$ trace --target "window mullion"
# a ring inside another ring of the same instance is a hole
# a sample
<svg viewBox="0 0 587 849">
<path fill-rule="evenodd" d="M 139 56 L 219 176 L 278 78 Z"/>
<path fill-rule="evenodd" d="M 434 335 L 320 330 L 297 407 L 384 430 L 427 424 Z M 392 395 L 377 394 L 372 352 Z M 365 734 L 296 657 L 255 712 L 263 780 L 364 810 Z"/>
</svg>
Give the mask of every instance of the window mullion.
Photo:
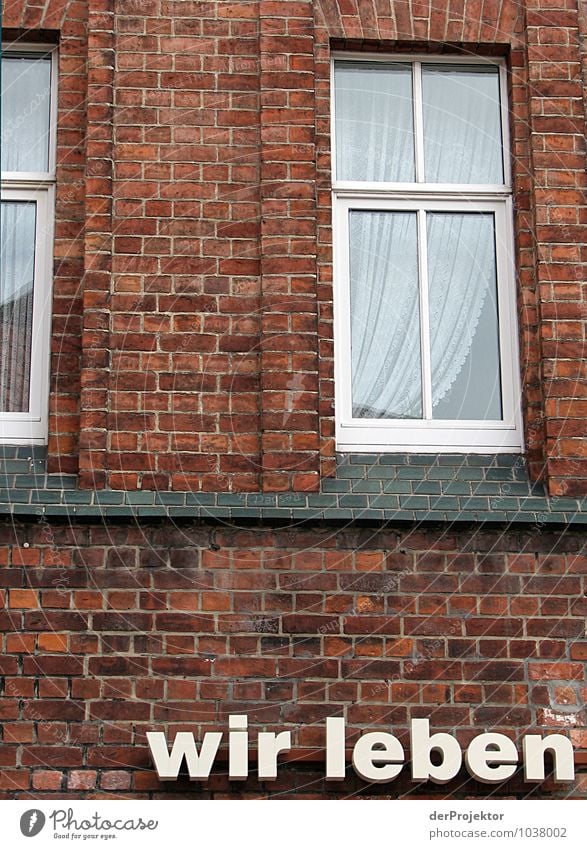
<svg viewBox="0 0 587 849">
<path fill-rule="evenodd" d="M 426 210 L 419 208 L 417 213 L 418 225 L 418 254 L 419 276 L 419 294 L 421 341 L 422 375 L 423 405 L 423 416 L 426 421 L 432 419 L 431 359 L 430 348 L 429 317 L 428 280 Z"/>
<path fill-rule="evenodd" d="M 414 120 L 415 162 L 415 168 L 416 182 L 419 183 L 425 182 L 424 161 L 423 115 L 422 90 L 422 73 L 421 62 L 417 61 L 413 63 L 413 98 Z"/>
</svg>

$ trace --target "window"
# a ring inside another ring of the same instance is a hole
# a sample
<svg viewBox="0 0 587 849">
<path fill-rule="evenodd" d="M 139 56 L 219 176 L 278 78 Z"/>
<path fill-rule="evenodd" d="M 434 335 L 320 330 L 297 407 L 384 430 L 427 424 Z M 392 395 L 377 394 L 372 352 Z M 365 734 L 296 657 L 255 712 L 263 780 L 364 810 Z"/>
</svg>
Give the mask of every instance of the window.
<svg viewBox="0 0 587 849">
<path fill-rule="evenodd" d="M 2 173 L 0 264 L 0 440 L 6 443 L 45 443 L 47 435 L 47 422 L 51 304 L 51 276 L 55 166 L 55 85 L 56 53 L 37 46 L 25 47 L 3 47 L 2 65 L 1 169 Z"/>
<path fill-rule="evenodd" d="M 450 58 L 334 59 L 333 181 L 336 431 L 338 451 L 517 452 L 522 448 L 517 335 L 505 67 L 500 61 Z"/>
</svg>

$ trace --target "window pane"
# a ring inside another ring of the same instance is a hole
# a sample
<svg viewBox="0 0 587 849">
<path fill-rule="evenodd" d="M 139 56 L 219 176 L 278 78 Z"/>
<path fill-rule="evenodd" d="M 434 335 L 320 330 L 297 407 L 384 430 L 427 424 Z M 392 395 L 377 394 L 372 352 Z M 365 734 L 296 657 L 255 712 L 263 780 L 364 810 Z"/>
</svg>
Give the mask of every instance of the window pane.
<svg viewBox="0 0 587 849">
<path fill-rule="evenodd" d="M 338 180 L 404 182 L 410 182 L 415 180 L 411 65 L 383 65 L 379 63 L 336 63 L 335 70 L 336 146 L 337 176 Z"/>
<path fill-rule="evenodd" d="M 502 412 L 494 224 L 493 214 L 480 213 L 429 213 L 427 217 L 431 361 L 433 418 L 459 420 L 501 420 Z"/>
<path fill-rule="evenodd" d="M 353 416 L 360 418 L 422 418 L 420 331 L 417 244 L 417 222 L 416 213 L 352 211 L 350 215 L 350 264 L 352 399 Z"/>
<path fill-rule="evenodd" d="M 2 201 L 1 208 L 0 350 L 0 410 L 7 412 L 27 412 L 29 407 L 30 370 L 32 333 L 35 246 L 36 204 L 31 202 L 12 202 Z"/>
<path fill-rule="evenodd" d="M 426 182 L 497 184 L 504 183 L 503 166 L 499 79 L 498 67 L 476 66 L 426 65 L 422 66 L 425 171 Z"/>
<path fill-rule="evenodd" d="M 1 132 L 2 138 L 1 167 L 3 171 L 47 171 L 49 159 L 50 93 L 51 60 L 46 57 L 36 58 L 30 57 L 3 56 L 2 61 L 2 105 Z"/>
</svg>

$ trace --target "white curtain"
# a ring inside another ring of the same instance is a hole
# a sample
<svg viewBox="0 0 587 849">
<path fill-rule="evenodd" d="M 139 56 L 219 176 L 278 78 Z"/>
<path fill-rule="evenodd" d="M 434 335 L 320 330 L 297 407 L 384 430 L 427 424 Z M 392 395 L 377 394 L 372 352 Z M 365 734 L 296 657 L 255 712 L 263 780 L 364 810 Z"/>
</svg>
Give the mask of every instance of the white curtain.
<svg viewBox="0 0 587 849">
<path fill-rule="evenodd" d="M 51 63 L 49 58 L 40 58 L 3 56 L 2 61 L 1 169 L 4 171 L 46 171 L 48 167 L 49 117 L 50 111 L 50 79 Z"/>
<path fill-rule="evenodd" d="M 429 312 L 433 418 L 464 419 L 501 419 L 501 410 L 494 225 L 493 214 L 473 213 L 427 213 L 429 292 Z M 465 365 L 467 369 L 463 379 L 456 385 Z"/>
<path fill-rule="evenodd" d="M 414 180 L 414 153 L 411 67 L 406 65 L 384 65 L 376 63 L 340 63 L 335 65 L 336 154 L 337 160 L 337 179 L 376 182 L 410 182 Z"/>
<path fill-rule="evenodd" d="M 350 255 L 353 416 L 361 418 L 422 418 L 422 408 L 419 297 L 418 292 L 417 222 L 415 213 L 352 211 L 350 215 Z"/>
<path fill-rule="evenodd" d="M 353 416 L 363 418 L 419 418 L 423 417 L 416 213 L 353 211 L 349 214 Z M 432 416 L 441 419 L 501 419 L 501 401 L 494 223 L 492 213 L 427 213 Z M 425 171 L 426 182 L 503 183 L 503 172 L 498 68 L 490 66 L 428 65 L 422 65 Z M 344 180 L 413 182 L 414 178 L 411 71 L 409 66 L 341 63 L 335 67 L 337 177 Z"/>
<path fill-rule="evenodd" d="M 491 66 L 473 66 L 427 65 L 422 65 L 422 83 L 424 134 L 425 178 L 427 182 L 503 184 L 503 173 L 499 78 L 498 68 Z"/>
<path fill-rule="evenodd" d="M 3 201 L 1 205 L 0 288 L 0 409 L 5 412 L 28 412 L 29 402 L 33 302 L 36 210 L 34 203 Z"/>
<path fill-rule="evenodd" d="M 356 211 L 350 212 L 351 351 L 353 416 L 359 418 L 422 418 L 421 356 L 416 213 Z M 493 215 L 479 213 L 428 213 L 429 312 L 433 418 L 500 419 L 501 413 Z M 467 362 L 469 378 L 451 395 L 454 386 Z M 476 338 L 479 343 L 474 358 L 472 352 Z M 478 333 L 483 314 L 483 334 Z M 437 416 L 434 412 L 444 400 Z"/>
</svg>

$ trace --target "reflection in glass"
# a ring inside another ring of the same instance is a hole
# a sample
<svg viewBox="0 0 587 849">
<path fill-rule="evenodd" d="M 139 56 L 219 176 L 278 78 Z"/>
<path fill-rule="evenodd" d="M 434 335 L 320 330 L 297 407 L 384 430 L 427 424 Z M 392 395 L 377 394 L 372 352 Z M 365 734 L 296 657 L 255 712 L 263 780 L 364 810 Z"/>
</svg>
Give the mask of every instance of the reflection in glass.
<svg viewBox="0 0 587 849">
<path fill-rule="evenodd" d="M 350 211 L 350 268 L 352 399 L 353 416 L 360 418 L 422 418 L 421 356 L 417 245 L 417 213 L 358 211 Z"/>
</svg>

